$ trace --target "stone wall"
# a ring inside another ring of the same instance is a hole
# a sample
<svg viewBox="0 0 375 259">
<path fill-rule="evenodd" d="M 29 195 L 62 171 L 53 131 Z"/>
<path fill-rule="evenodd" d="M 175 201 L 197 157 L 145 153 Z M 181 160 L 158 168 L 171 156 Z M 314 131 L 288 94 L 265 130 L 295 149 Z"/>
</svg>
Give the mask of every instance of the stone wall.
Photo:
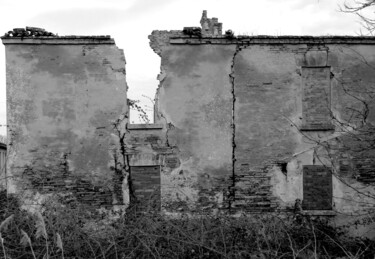
<svg viewBox="0 0 375 259">
<path fill-rule="evenodd" d="M 216 18 L 209 19 L 204 11 L 202 19 L 207 28 L 187 27 L 181 31 L 155 31 L 149 36 L 151 48 L 161 57 L 160 83 L 155 100 L 155 124 L 127 124 L 125 61 L 123 54 L 109 37 L 58 37 L 45 31 L 17 29 L 3 37 L 7 56 L 8 123 L 10 140 L 9 156 L 8 191 L 23 192 L 33 198 L 41 194 L 59 193 L 68 194 L 77 200 L 91 205 L 102 206 L 133 203 L 170 213 L 182 212 L 215 213 L 222 211 L 234 213 L 264 213 L 291 212 L 297 199 L 301 200 L 306 214 L 334 216 L 335 221 L 358 222 L 362 215 L 375 210 L 374 191 L 375 175 L 372 170 L 375 153 L 373 148 L 375 115 L 373 94 L 375 79 L 375 41 L 374 37 L 244 36 L 236 37 L 228 30 L 223 37 L 218 29 L 221 25 Z"/>
<path fill-rule="evenodd" d="M 297 199 L 302 200 L 307 213 L 313 215 L 336 215 L 336 221 L 348 216 L 350 220 L 357 220 L 358 215 L 374 210 L 373 194 L 372 151 L 369 147 L 360 154 L 355 150 L 361 130 L 373 131 L 374 115 L 373 100 L 369 94 L 374 85 L 375 75 L 373 71 L 375 40 L 370 37 L 351 37 L 243 36 L 236 37 L 232 35 L 218 36 L 199 34 L 194 26 L 194 33 L 186 29 L 182 31 L 154 31 L 150 37 L 150 45 L 161 58 L 161 72 L 158 77 L 160 82 L 156 97 L 156 120 L 162 127 L 152 139 L 163 139 L 156 144 L 144 142 L 140 145 L 129 135 L 127 145 L 139 145 L 128 153 L 138 162 L 144 153 L 158 162 L 161 168 L 161 208 L 170 212 L 183 211 L 210 212 L 225 211 L 255 213 L 291 211 Z M 177 161 L 173 169 L 168 166 L 165 157 L 166 152 Z M 136 134 L 145 138 L 151 131 L 139 129 Z M 317 195 L 314 202 L 308 197 L 324 190 L 325 195 Z M 368 195 L 357 190 L 365 190 L 372 194 Z M 313 171 L 307 168 L 320 168 Z"/>
<path fill-rule="evenodd" d="M 25 35 L 29 32 L 24 30 L 22 35 L 9 33 L 2 38 L 6 53 L 7 107 L 7 117 L 9 145 L 8 178 L 8 192 L 16 192 L 22 194 L 25 200 L 30 199 L 30 203 L 39 203 L 34 199 L 57 193 L 91 206 L 111 206 L 115 204 L 122 204 L 124 200 L 122 186 L 126 173 L 123 169 L 124 160 L 121 151 L 120 138 L 124 131 L 124 120 L 127 115 L 125 68 L 125 58 L 122 50 L 117 48 L 113 40 L 108 36 L 70 36 L 58 37 L 54 35 Z"/>
</svg>

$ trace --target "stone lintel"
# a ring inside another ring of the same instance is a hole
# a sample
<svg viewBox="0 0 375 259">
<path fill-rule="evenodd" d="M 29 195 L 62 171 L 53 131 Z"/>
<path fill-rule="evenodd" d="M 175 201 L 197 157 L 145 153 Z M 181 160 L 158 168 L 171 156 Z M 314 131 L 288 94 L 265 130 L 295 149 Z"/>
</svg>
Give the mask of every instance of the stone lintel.
<svg viewBox="0 0 375 259">
<path fill-rule="evenodd" d="M 161 124 L 127 124 L 127 129 L 130 130 L 159 130 L 163 129 L 163 125 Z"/>
<path fill-rule="evenodd" d="M 331 124 L 321 124 L 317 125 L 309 124 L 303 124 L 299 129 L 299 130 L 304 131 L 331 131 L 335 130 L 335 126 Z"/>
<path fill-rule="evenodd" d="M 164 156 L 159 154 L 147 153 L 139 153 L 137 154 L 128 154 L 129 161 L 129 165 L 132 166 L 151 166 L 162 165 L 163 163 Z"/>
</svg>

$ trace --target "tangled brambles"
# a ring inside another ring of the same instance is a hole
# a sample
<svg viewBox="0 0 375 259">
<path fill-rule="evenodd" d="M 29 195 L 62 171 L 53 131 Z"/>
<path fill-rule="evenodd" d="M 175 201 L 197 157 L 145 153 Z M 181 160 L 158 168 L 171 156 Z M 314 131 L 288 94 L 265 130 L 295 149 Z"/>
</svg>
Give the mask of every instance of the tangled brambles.
<svg viewBox="0 0 375 259">
<path fill-rule="evenodd" d="M 274 216 L 259 216 L 234 218 L 229 216 L 183 216 L 172 219 L 155 212 L 141 213 L 135 210 L 128 210 L 126 214 L 109 220 L 105 213 L 93 210 L 78 204 L 65 205 L 51 200 L 42 205 L 41 214 L 31 214 L 18 208 L 17 198 L 7 197 L 2 191 L 0 201 L 0 225 L 2 258 L 141 258 L 341 258 L 372 258 L 375 250 L 375 242 L 368 240 L 349 238 L 341 231 L 330 226 L 324 221 L 305 220 L 301 223 L 297 223 L 294 219 L 284 219 Z"/>
</svg>

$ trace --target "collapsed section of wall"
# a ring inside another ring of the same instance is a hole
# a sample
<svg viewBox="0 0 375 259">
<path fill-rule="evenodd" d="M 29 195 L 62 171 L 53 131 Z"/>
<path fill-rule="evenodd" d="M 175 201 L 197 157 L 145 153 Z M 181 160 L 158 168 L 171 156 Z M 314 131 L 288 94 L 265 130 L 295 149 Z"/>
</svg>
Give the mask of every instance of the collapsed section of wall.
<svg viewBox="0 0 375 259">
<path fill-rule="evenodd" d="M 2 37 L 6 52 L 7 105 L 8 134 L 9 142 L 8 155 L 7 186 L 8 192 L 15 192 L 31 199 L 58 192 L 70 199 L 93 206 L 119 204 L 123 204 L 128 198 L 124 191 L 123 184 L 126 174 L 120 140 L 122 135 L 127 116 L 125 69 L 125 58 L 122 50 L 117 48 L 113 40 L 108 36 L 70 36 L 58 37 L 41 29 L 28 27 L 25 29 L 16 29 Z"/>
<path fill-rule="evenodd" d="M 151 46 L 155 52 L 161 56 L 161 74 L 159 75 L 160 85 L 157 91 L 156 102 L 156 122 L 163 127 L 157 132 L 153 129 L 140 128 L 135 130 L 132 124 L 127 144 L 130 161 L 134 161 L 133 166 L 147 166 L 155 164 L 143 160 L 147 157 L 154 157 L 153 161 L 160 165 L 161 193 L 161 204 L 164 209 L 171 211 L 201 211 L 228 208 L 228 191 L 232 183 L 232 132 L 231 128 L 232 106 L 232 86 L 228 77 L 231 71 L 231 62 L 236 46 L 229 46 L 223 47 L 204 45 L 198 46 L 188 45 L 183 47 L 169 44 L 169 37 L 182 35 L 182 31 L 156 31 L 150 36 Z"/>
</svg>

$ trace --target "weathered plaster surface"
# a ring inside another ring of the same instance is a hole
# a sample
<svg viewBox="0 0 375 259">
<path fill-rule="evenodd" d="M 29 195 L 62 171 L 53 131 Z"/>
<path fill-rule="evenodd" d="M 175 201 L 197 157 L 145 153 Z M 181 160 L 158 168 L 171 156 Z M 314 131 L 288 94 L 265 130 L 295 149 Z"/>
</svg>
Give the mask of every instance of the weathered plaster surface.
<svg viewBox="0 0 375 259">
<path fill-rule="evenodd" d="M 180 210 L 189 208 L 190 210 L 220 208 L 224 206 L 224 197 L 231 183 L 229 179 L 232 175 L 232 132 L 231 128 L 232 108 L 232 86 L 228 76 L 231 72 L 231 62 L 236 46 L 221 47 L 217 46 L 187 46 L 183 48 L 171 45 L 167 42 L 163 42 L 163 38 L 158 31 L 151 38 L 154 49 L 162 58 L 162 70 L 159 76 L 160 84 L 157 96 L 156 118 L 164 127 L 158 135 L 150 130 L 142 131 L 130 131 L 135 138 L 142 134 L 146 142 L 148 133 L 161 139 L 158 143 L 145 144 L 140 146 L 141 142 L 130 139 L 129 145 L 138 145 L 132 152 L 159 153 L 162 157 L 161 185 L 162 199 L 162 206 Z M 166 161 L 170 158 L 174 161 L 171 167 Z M 160 149 L 163 145 L 166 149 Z"/>
<path fill-rule="evenodd" d="M 242 37 L 234 38 L 185 35 L 177 31 L 154 31 L 150 37 L 150 45 L 161 58 L 160 84 L 156 96 L 156 115 L 158 122 L 164 126 L 160 131 L 162 149 L 147 144 L 137 148 L 136 153 L 147 152 L 176 157 L 178 161 L 175 168 L 170 168 L 160 158 L 162 206 L 166 211 L 175 211 L 208 209 L 214 212 L 217 208 L 252 213 L 264 212 L 291 211 L 297 198 L 303 200 L 303 166 L 323 165 L 332 170 L 332 211 L 311 211 L 305 213 L 334 216 L 336 223 L 358 220 L 359 216 L 351 217 L 374 209 L 372 176 L 364 173 L 358 177 L 360 165 L 369 165 L 372 152 L 358 155 L 349 150 L 359 144 L 349 138 L 355 127 L 374 122 L 373 99 L 367 99 L 369 106 L 368 115 L 365 119 L 358 114 L 354 117 L 353 110 L 364 109 L 363 99 L 370 97 L 360 90 L 371 88 L 375 79 L 372 66 L 374 59 L 374 41 L 369 38 L 328 37 L 324 38 L 302 37 Z M 320 87 L 317 91 L 314 84 Z"/>
<path fill-rule="evenodd" d="M 122 50 L 118 49 L 110 38 L 97 39 L 98 43 L 89 38 L 78 43 L 73 39 L 58 38 L 52 39 L 28 39 L 28 45 L 20 39 L 4 38 L 2 42 L 6 45 L 7 89 L 7 114 L 10 138 L 8 178 L 11 183 L 8 187 L 10 192 L 19 192 L 33 196 L 37 193 L 46 194 L 58 191 L 71 194 L 79 201 L 92 205 L 109 205 L 123 202 L 121 183 L 124 175 L 118 175 L 114 169 L 123 162 L 119 150 L 119 142 L 117 133 L 114 129 L 114 124 L 127 113 L 125 71 L 125 59 Z"/>
<path fill-rule="evenodd" d="M 372 141 L 371 134 L 362 134 L 364 130 L 372 130 L 375 122 L 375 109 L 372 95 L 375 78 L 375 40 L 371 37 L 248 36 L 234 37 L 232 33 L 202 33 L 201 28 L 189 27 L 181 31 L 155 31 L 149 36 L 152 49 L 161 57 L 161 71 L 157 78 L 160 82 L 155 99 L 155 124 L 141 125 L 127 124 L 125 69 L 124 55 L 109 38 L 68 38 L 6 39 L 8 104 L 11 145 L 9 170 L 12 181 L 9 189 L 37 192 L 42 194 L 58 190 L 72 193 L 79 200 L 97 205 L 120 204 L 157 198 L 155 206 L 167 212 L 216 212 L 220 210 L 241 213 L 291 212 L 297 198 L 302 200 L 302 207 L 319 206 L 319 202 L 306 203 L 305 195 L 316 195 L 316 199 L 322 199 L 327 193 L 332 195 L 332 209 L 308 210 L 305 214 L 331 216 L 337 224 L 355 222 L 364 225 L 368 223 L 363 215 L 374 210 L 374 168 L 375 154 L 372 148 L 363 144 Z M 305 174 L 313 172 L 323 175 L 322 179 L 314 179 L 318 186 L 307 191 Z M 332 179 L 328 176 L 326 172 L 332 173 Z"/>
</svg>

